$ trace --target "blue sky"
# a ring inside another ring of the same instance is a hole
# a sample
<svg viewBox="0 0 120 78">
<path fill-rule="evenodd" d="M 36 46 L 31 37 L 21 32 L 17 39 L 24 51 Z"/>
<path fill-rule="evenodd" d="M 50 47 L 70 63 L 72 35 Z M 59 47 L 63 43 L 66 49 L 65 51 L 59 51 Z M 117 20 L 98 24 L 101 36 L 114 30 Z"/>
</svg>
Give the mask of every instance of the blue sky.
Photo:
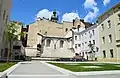
<svg viewBox="0 0 120 78">
<path fill-rule="evenodd" d="M 28 24 L 35 21 L 36 17 L 41 17 L 50 18 L 51 15 L 53 10 L 56 9 L 56 10 L 58 14 L 60 19 L 59 21 L 71 21 L 76 17 L 83 19 L 86 21 L 90 22 L 94 22 L 98 16 L 106 11 L 113 6 L 118 3 L 120 3 L 120 0 L 12 0 L 12 4 L 11 15 L 10 19 L 13 20 L 19 21 L 24 23 L 27 24 Z"/>
</svg>

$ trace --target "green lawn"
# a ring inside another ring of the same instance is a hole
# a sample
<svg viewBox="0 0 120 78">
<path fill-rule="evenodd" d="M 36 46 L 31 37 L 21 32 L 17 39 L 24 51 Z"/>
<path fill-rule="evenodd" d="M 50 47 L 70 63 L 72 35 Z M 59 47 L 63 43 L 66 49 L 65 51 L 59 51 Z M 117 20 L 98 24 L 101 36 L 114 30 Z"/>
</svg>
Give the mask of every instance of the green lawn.
<svg viewBox="0 0 120 78">
<path fill-rule="evenodd" d="M 1 62 L 0 65 L 0 72 L 2 72 L 14 65 L 17 63 L 13 62 L 7 63 Z"/>
<path fill-rule="evenodd" d="M 116 64 L 104 63 L 55 63 L 47 62 L 50 64 L 55 65 L 62 68 L 75 72 L 80 72 L 93 71 L 99 71 L 112 70 L 120 70 L 120 64 Z M 100 68 L 85 68 L 85 66 L 97 66 Z"/>
</svg>

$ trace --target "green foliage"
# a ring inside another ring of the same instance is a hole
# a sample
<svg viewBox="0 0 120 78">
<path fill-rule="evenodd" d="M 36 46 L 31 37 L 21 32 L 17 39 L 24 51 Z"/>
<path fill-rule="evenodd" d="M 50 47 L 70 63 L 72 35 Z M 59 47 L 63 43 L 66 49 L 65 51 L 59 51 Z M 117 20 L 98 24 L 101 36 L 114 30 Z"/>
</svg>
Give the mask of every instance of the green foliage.
<svg viewBox="0 0 120 78">
<path fill-rule="evenodd" d="M 19 29 L 21 25 L 22 26 L 23 24 L 19 22 L 11 21 L 6 28 L 5 30 L 5 36 L 8 43 L 10 45 L 8 46 L 9 47 L 9 50 L 7 55 L 7 63 L 12 55 L 10 55 L 12 52 L 11 52 L 12 51 L 12 43 L 13 41 L 18 40 L 18 36 L 20 36 L 21 35 L 21 30 Z M 23 35 L 23 34 L 22 34 Z"/>
<path fill-rule="evenodd" d="M 5 33 L 7 41 L 11 41 L 19 39 L 18 38 L 18 35 L 20 35 L 15 33 L 17 33 L 19 28 L 19 24 L 17 24 L 14 22 L 10 22 L 7 27 L 5 31 Z"/>
<path fill-rule="evenodd" d="M 116 64 L 104 63 L 70 63 L 70 66 L 68 62 L 67 64 L 65 63 L 53 63 L 49 62 L 49 63 L 57 66 L 71 71 L 76 72 L 80 72 L 93 71 L 102 71 L 115 70 L 120 70 L 120 67 L 115 66 L 118 65 L 120 66 L 120 64 Z M 101 68 L 85 68 L 82 66 L 98 66 Z M 73 65 L 72 66 L 72 64 L 73 64 Z"/>
</svg>

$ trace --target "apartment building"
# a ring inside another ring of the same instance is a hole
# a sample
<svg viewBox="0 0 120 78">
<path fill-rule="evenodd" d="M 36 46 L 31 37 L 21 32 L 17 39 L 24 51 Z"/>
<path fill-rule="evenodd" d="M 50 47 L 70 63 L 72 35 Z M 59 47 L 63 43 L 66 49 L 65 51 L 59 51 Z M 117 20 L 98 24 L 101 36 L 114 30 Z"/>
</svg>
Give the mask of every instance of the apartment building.
<svg viewBox="0 0 120 78">
<path fill-rule="evenodd" d="M 114 6 L 106 12 L 100 16 L 98 18 L 98 23 L 99 35 L 100 51 L 100 59 L 98 60 L 109 61 L 120 61 L 120 3 L 118 3 L 118 4 Z"/>
<path fill-rule="evenodd" d="M 78 55 L 81 56 L 86 59 L 91 60 L 92 60 L 91 53 L 90 54 L 90 49 L 89 45 L 92 44 L 94 47 L 94 52 L 95 50 L 94 54 L 95 52 L 94 57 L 95 60 L 95 56 L 97 58 L 99 54 L 99 39 L 98 41 L 99 38 L 97 25 L 92 25 L 92 26 L 86 29 L 81 28 L 73 30 L 75 31 L 75 30 L 78 32 L 74 32 L 73 40 L 74 44 L 73 42 L 73 47 L 75 51 L 75 53 L 76 53 L 80 54 Z"/>
<path fill-rule="evenodd" d="M 5 50 L 4 51 L 5 42 L 4 35 L 5 33 L 4 32 L 5 28 L 7 25 L 9 21 L 10 15 L 11 3 L 13 2 L 10 0 L 0 0 L 0 58 L 1 60 L 2 56 L 5 56 L 3 54 Z"/>
</svg>

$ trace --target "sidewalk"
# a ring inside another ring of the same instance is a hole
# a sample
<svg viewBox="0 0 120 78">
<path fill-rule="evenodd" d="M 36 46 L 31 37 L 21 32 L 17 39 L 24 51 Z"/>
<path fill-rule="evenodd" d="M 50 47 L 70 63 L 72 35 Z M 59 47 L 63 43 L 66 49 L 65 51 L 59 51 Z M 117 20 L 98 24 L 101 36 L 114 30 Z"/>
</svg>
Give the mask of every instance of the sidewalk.
<svg viewBox="0 0 120 78">
<path fill-rule="evenodd" d="M 0 72 L 0 77 L 2 73 L 3 72 Z"/>
</svg>

